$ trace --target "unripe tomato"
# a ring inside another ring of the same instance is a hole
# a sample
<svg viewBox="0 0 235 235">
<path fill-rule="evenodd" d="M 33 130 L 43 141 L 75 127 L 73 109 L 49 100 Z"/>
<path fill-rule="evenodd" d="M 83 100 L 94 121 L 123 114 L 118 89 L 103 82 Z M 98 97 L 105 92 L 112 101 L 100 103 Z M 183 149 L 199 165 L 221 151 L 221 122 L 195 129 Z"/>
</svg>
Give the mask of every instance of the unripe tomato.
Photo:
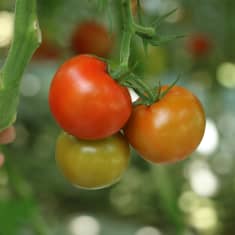
<svg viewBox="0 0 235 235">
<path fill-rule="evenodd" d="M 70 134 L 80 139 L 88 139 L 92 140 L 105 138 L 119 131 L 125 124 L 129 118 L 132 110 L 132 106 L 130 94 L 126 88 L 120 85 L 110 77 L 106 70 L 106 64 L 102 61 L 92 56 L 86 55 L 80 55 L 68 60 L 59 68 L 52 81 L 49 93 L 49 103 L 52 114 L 60 127 Z"/>
<path fill-rule="evenodd" d="M 72 38 L 71 43 L 72 50 L 78 54 L 93 54 L 100 57 L 108 57 L 110 54 L 112 50 L 113 42 L 113 38 L 111 35 L 104 26 L 94 21 L 86 21 L 81 23 L 81 24 L 77 26 L 72 34 Z"/>
<path fill-rule="evenodd" d="M 189 38 L 187 42 L 187 48 L 189 52 L 192 56 L 199 57 L 207 55 L 211 49 L 211 42 L 208 37 L 202 34 L 198 33 L 199 34 L 195 34 L 190 37 Z"/>
<path fill-rule="evenodd" d="M 134 109 L 130 119 L 124 129 L 125 135 L 132 146 L 145 159 L 154 163 L 168 163 L 177 161 L 185 158 L 194 151 L 199 144 L 203 136 L 205 128 L 205 115 L 201 104 L 197 98 L 188 90 L 179 86 L 174 86 L 160 101 L 156 102 L 149 106 L 143 105 L 137 105 Z M 164 91 L 168 86 L 163 86 L 161 91 Z"/>
<path fill-rule="evenodd" d="M 101 140 L 95 141 L 80 140 L 63 132 L 58 136 L 56 147 L 56 159 L 58 166 L 63 174 L 69 182 L 76 186 L 88 189 L 104 188 L 118 181 L 128 166 L 130 155 L 130 148 L 125 138 L 119 133 L 107 138 Z"/>
</svg>

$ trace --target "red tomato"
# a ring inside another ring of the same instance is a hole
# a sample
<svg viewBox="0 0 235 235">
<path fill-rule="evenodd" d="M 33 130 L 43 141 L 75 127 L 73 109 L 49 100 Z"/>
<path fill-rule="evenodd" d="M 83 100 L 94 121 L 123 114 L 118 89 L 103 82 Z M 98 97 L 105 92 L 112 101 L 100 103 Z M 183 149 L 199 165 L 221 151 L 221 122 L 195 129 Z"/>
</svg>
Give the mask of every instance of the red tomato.
<svg viewBox="0 0 235 235">
<path fill-rule="evenodd" d="M 110 77 L 106 70 L 106 64 L 102 61 L 94 57 L 87 55 L 79 55 L 67 61 L 59 68 L 52 81 L 49 93 L 49 101 L 51 112 L 62 129 L 74 136 L 81 139 L 99 139 L 107 137 L 119 131 L 125 124 L 130 116 L 132 109 L 131 99 L 128 90 L 120 85 Z"/>
<path fill-rule="evenodd" d="M 60 52 L 59 48 L 54 45 L 53 44 L 53 43 L 47 40 L 43 40 L 41 44 L 37 50 L 35 52 L 33 56 L 33 59 L 56 59 L 60 56 Z"/>
<path fill-rule="evenodd" d="M 187 43 L 187 47 L 191 55 L 192 54 L 194 56 L 201 57 L 199 56 L 204 56 L 208 54 L 211 48 L 211 42 L 208 37 L 202 34 L 195 34 L 190 37 Z"/>
<path fill-rule="evenodd" d="M 72 39 L 71 44 L 72 44 L 72 48 L 76 53 L 81 54 L 93 54 L 97 56 L 104 57 L 108 57 L 110 54 L 112 49 L 113 43 L 113 38 L 104 26 L 93 21 L 87 21 L 82 23 L 77 27 L 76 27 L 72 35 Z"/>
<path fill-rule="evenodd" d="M 126 136 L 130 143 L 143 158 L 154 163 L 165 163 L 174 162 L 185 158 L 194 151 L 199 144 L 203 136 L 205 128 L 205 115 L 202 106 L 199 101 L 191 92 L 180 86 L 174 86 L 160 101 L 156 102 L 149 106 L 143 105 L 139 105 L 135 107 L 131 116 L 124 130 Z M 162 91 L 168 87 L 166 86 L 162 87 Z"/>
</svg>

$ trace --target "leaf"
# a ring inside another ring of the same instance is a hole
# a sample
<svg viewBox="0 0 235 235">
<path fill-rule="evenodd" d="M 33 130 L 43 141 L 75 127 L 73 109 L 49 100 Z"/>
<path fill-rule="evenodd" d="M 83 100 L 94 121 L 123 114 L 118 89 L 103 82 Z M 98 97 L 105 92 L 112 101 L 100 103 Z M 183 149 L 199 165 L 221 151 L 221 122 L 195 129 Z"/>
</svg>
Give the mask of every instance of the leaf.
<svg viewBox="0 0 235 235">
<path fill-rule="evenodd" d="M 153 24 L 152 22 L 153 27 L 158 28 L 163 21 L 165 19 L 177 11 L 177 8 L 174 9 L 161 16 L 156 18 L 153 22 Z"/>
<path fill-rule="evenodd" d="M 152 38 L 148 39 L 148 41 L 151 45 L 155 46 L 159 46 L 165 43 L 167 43 L 176 39 L 182 38 L 186 36 L 181 34 L 179 35 L 163 36 L 162 37 L 156 36 Z"/>
<path fill-rule="evenodd" d="M 31 217 L 32 217 L 34 213 L 36 208 L 35 204 L 31 201 L 27 200 L 12 200 L 10 201 L 0 201 L 0 235 L 13 235 L 18 234 L 18 230 L 22 227 L 26 225 L 30 225 L 31 221 Z"/>
<path fill-rule="evenodd" d="M 168 88 L 160 94 L 160 100 L 162 98 L 169 92 L 171 88 L 175 86 L 178 81 L 180 80 L 181 76 L 181 74 L 179 74 L 176 79 L 172 82 Z"/>
</svg>

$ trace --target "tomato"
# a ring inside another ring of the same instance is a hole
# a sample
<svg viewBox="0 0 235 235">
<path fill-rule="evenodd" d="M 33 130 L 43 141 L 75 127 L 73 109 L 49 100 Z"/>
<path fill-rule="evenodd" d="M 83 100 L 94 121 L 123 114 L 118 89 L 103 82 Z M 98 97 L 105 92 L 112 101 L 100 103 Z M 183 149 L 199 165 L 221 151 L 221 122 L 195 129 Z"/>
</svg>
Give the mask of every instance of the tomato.
<svg viewBox="0 0 235 235">
<path fill-rule="evenodd" d="M 59 47 L 54 45 L 53 43 L 46 39 L 43 39 L 42 43 L 41 44 L 37 50 L 35 52 L 33 56 L 33 59 L 50 59 L 48 60 L 58 59 L 60 56 L 60 51 Z"/>
<path fill-rule="evenodd" d="M 63 132 L 58 136 L 56 147 L 56 158 L 57 164 L 63 174 L 73 185 L 89 189 L 93 189 L 106 187 L 118 181 L 128 166 L 130 155 L 130 148 L 125 138 L 119 133 L 105 139 L 94 141 L 80 140 Z"/>
<path fill-rule="evenodd" d="M 111 35 L 104 26 L 94 21 L 84 21 L 79 25 L 77 26 L 72 34 L 71 46 L 73 51 L 79 54 L 93 54 L 97 56 L 104 57 L 108 57 L 110 54 L 112 50 L 113 44 L 113 38 Z"/>
<path fill-rule="evenodd" d="M 190 37 L 189 38 L 187 42 L 187 47 L 189 52 L 194 56 L 199 57 L 204 56 L 208 54 L 211 48 L 211 42 L 208 37 L 200 33 L 196 33 L 198 34 L 195 34 Z"/>
<path fill-rule="evenodd" d="M 137 105 L 134 109 L 132 114 L 124 130 L 126 136 L 129 142 L 144 159 L 154 163 L 168 163 L 177 161 L 185 158 L 194 151 L 199 144 L 203 136 L 205 128 L 205 115 L 202 106 L 197 98 L 191 92 L 184 88 L 179 86 L 174 86 L 163 98 L 149 106 L 143 105 Z M 164 91 L 168 86 L 163 86 L 161 91 Z"/>
<path fill-rule="evenodd" d="M 79 55 L 65 62 L 58 70 L 51 83 L 49 94 L 49 103 L 51 111 L 53 115 L 60 127 L 70 134 L 80 139 L 99 139 L 107 137 L 119 131 L 125 124 L 129 118 L 132 110 L 132 106 L 130 94 L 126 88 L 120 85 L 110 77 L 106 70 L 106 64 L 102 61 L 92 56 L 86 55 Z"/>
</svg>

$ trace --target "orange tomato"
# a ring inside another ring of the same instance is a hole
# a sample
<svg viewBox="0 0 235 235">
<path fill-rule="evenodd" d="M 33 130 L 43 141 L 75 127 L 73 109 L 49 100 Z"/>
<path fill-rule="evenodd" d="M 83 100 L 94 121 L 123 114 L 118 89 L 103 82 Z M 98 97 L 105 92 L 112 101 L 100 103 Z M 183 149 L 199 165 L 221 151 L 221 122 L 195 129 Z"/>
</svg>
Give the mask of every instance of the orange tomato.
<svg viewBox="0 0 235 235">
<path fill-rule="evenodd" d="M 188 90 L 179 86 L 174 86 L 163 98 L 149 106 L 143 105 L 137 105 L 134 109 L 132 114 L 124 130 L 124 132 L 128 140 L 135 150 L 145 159 L 154 163 L 169 163 L 184 159 L 194 151 L 199 144 L 203 136 L 205 128 L 205 116 L 202 105 L 197 98 Z M 168 86 L 163 86 L 161 91 L 164 91 Z"/>
</svg>

